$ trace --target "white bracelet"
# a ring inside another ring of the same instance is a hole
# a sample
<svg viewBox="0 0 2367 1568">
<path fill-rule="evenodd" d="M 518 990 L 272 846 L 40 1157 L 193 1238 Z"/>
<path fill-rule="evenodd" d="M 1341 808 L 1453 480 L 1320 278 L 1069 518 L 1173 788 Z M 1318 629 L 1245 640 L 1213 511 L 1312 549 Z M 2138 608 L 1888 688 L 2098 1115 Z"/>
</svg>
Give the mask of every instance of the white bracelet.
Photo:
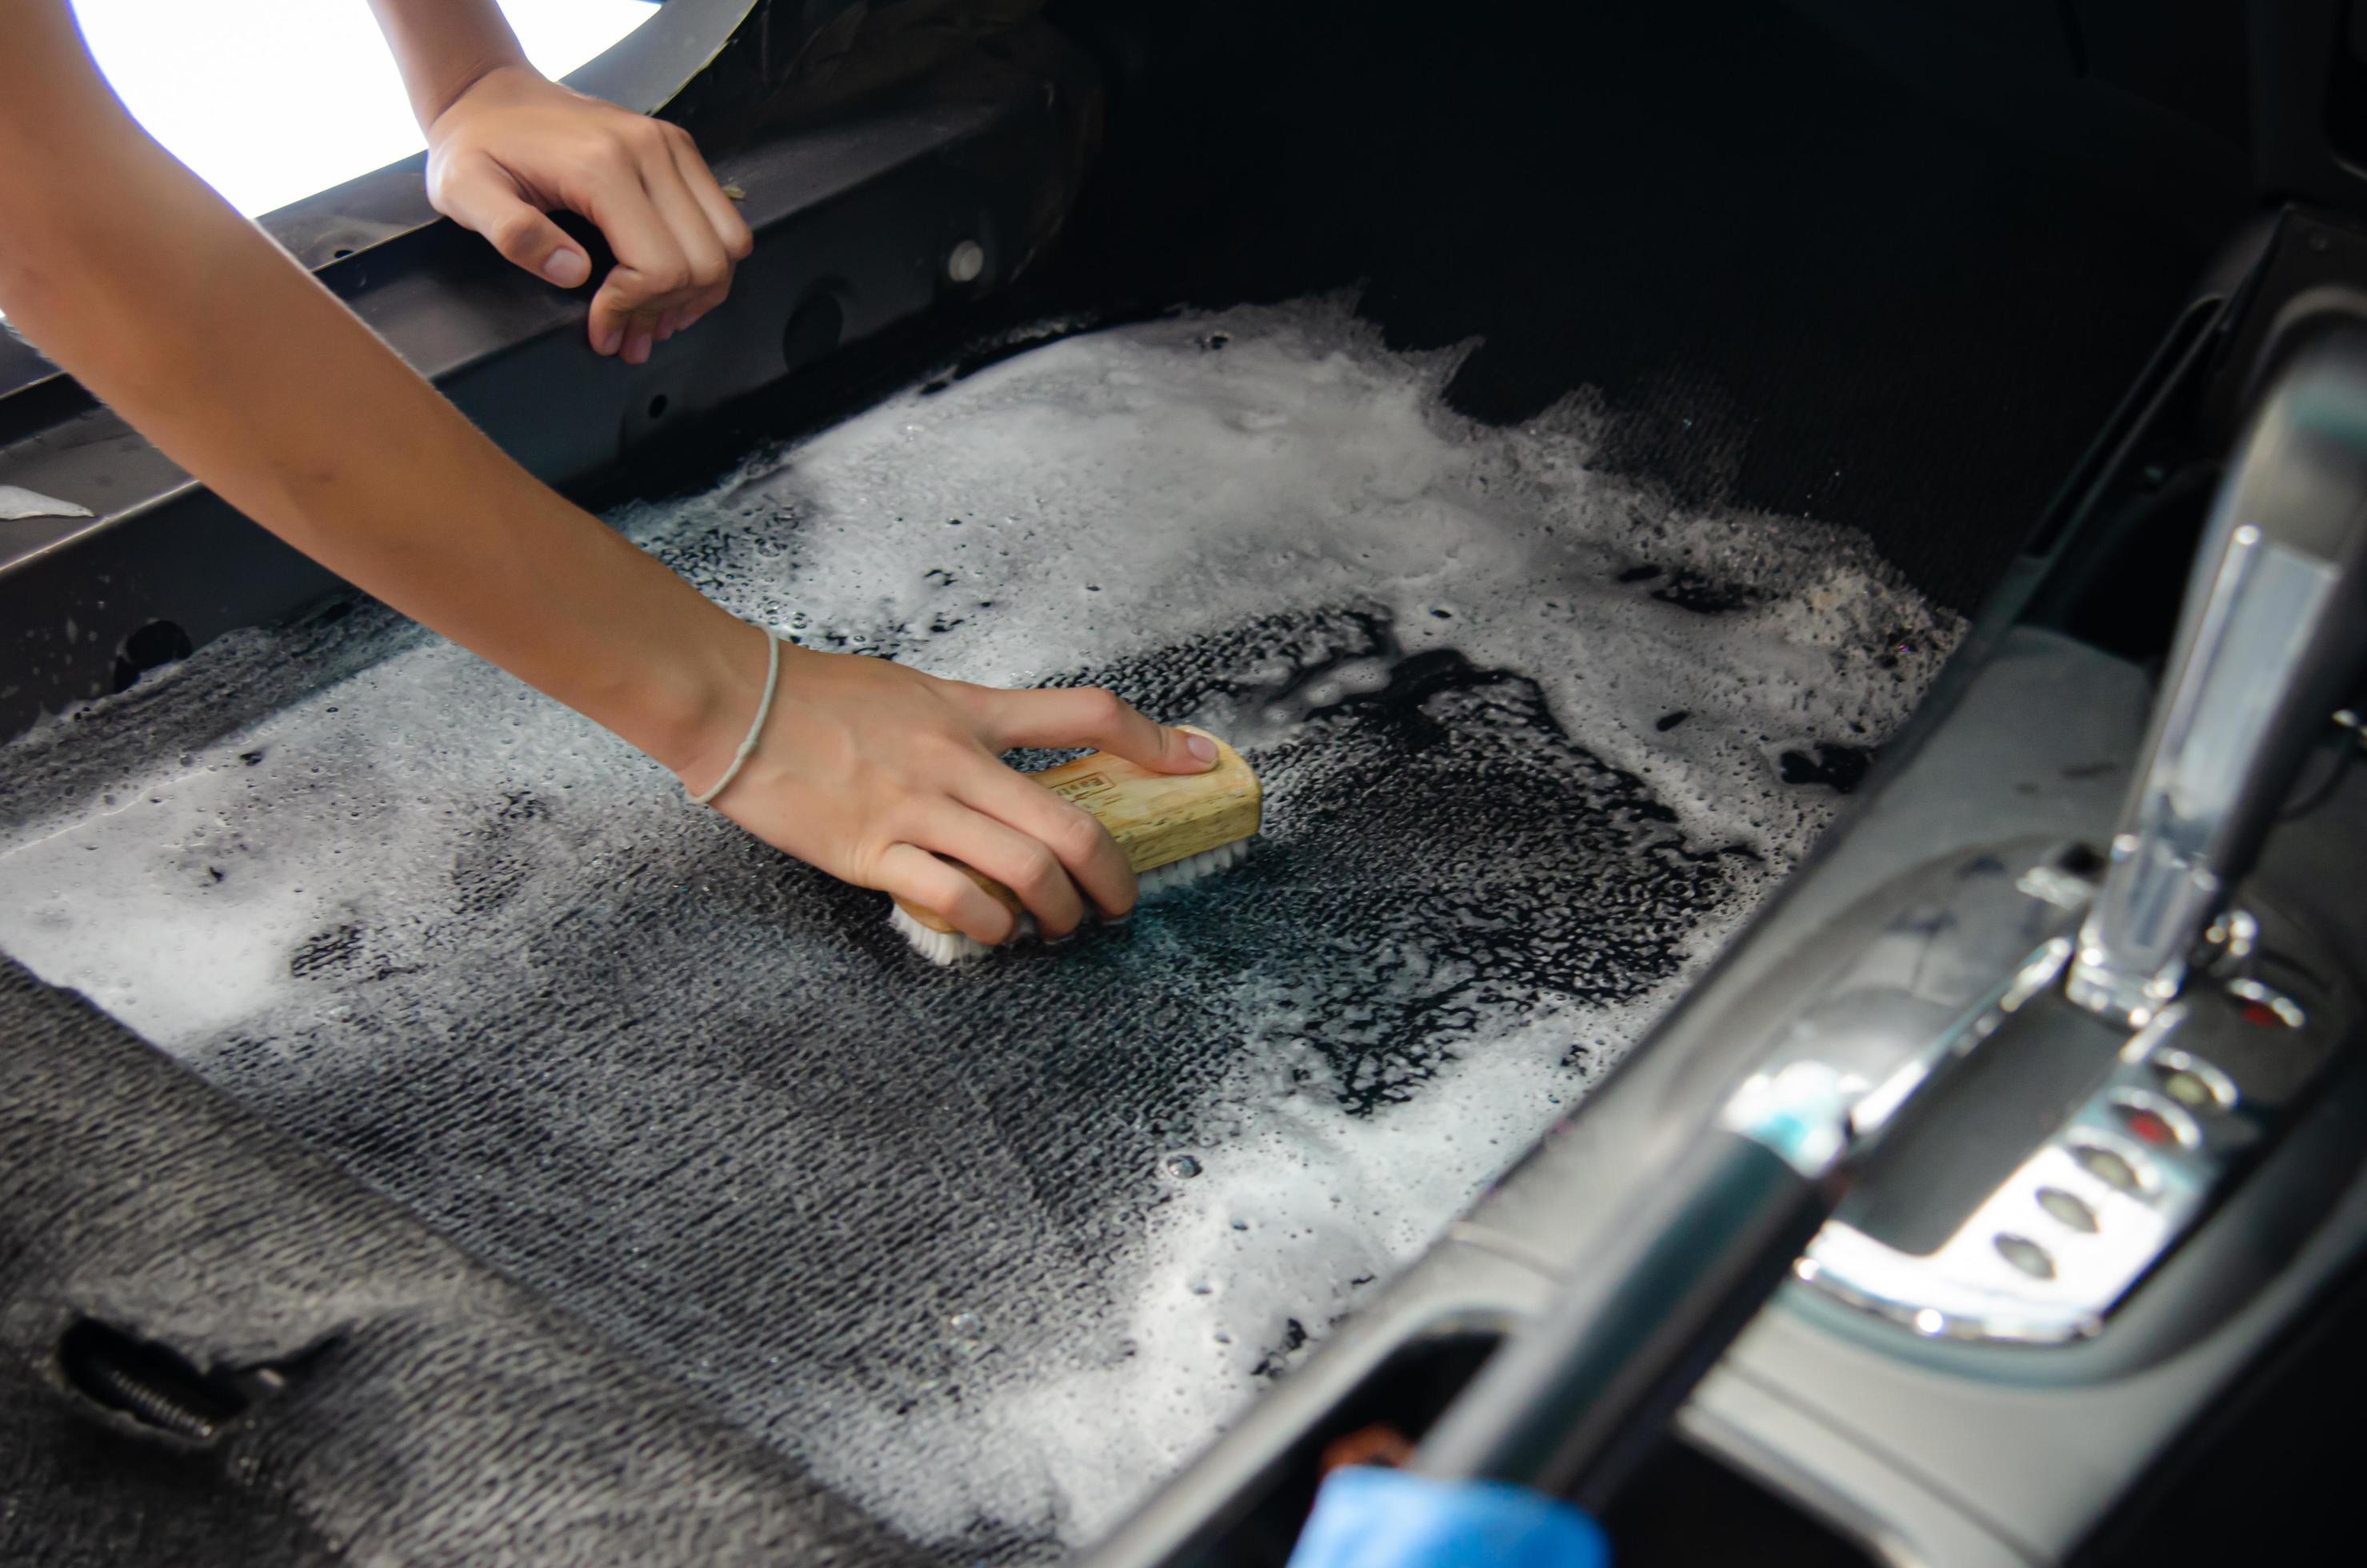
<svg viewBox="0 0 2367 1568">
<path fill-rule="evenodd" d="M 765 627 L 768 647 L 768 669 L 759 705 L 745 737 L 721 777 L 706 791 L 689 796 L 693 804 L 703 806 L 709 804 L 730 786 L 757 745 L 774 699 L 780 665 L 781 641 L 777 632 Z"/>
</svg>

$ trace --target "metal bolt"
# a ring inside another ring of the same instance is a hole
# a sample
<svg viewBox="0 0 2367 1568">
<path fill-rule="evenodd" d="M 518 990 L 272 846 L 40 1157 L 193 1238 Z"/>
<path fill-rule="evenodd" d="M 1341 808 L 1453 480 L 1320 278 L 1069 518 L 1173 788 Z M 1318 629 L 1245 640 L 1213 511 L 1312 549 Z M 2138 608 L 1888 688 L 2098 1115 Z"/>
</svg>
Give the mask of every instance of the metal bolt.
<svg viewBox="0 0 2367 1568">
<path fill-rule="evenodd" d="M 985 251 L 977 241 L 967 239 L 956 244 L 948 254 L 946 264 L 946 275 L 956 283 L 967 284 L 978 278 L 985 268 Z"/>
</svg>

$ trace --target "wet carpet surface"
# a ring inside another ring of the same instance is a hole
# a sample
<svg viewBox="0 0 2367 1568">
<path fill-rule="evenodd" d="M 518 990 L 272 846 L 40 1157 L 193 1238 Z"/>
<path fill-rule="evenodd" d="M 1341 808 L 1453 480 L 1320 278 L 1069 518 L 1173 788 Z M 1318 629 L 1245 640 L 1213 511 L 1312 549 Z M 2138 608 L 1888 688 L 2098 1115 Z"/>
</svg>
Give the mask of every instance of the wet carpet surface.
<svg viewBox="0 0 2367 1568">
<path fill-rule="evenodd" d="M 1268 786 L 1268 831 L 1245 866 L 1056 949 L 1023 949 L 947 973 L 904 951 L 873 895 L 834 885 L 683 803 L 658 769 L 472 660 L 365 607 L 330 628 L 238 640 L 17 747 L 0 799 L 0 945 L 108 1009 L 517 1279 L 593 1324 L 899 1528 L 954 1557 L 1036 1561 L 1089 1540 L 1330 1328 L 1628 1044 L 1799 852 L 1932 674 L 1956 632 L 1854 534 L 1693 506 L 1590 467 L 1606 430 L 1582 408 L 1504 432 L 1464 422 L 1440 398 L 1459 357 L 1392 354 L 1335 301 L 1079 336 L 907 394 L 803 446 L 760 453 L 709 494 L 628 510 L 619 524 L 735 608 L 821 646 L 894 654 L 967 679 L 1105 682 L 1162 718 L 1199 721 L 1240 744 Z"/>
</svg>

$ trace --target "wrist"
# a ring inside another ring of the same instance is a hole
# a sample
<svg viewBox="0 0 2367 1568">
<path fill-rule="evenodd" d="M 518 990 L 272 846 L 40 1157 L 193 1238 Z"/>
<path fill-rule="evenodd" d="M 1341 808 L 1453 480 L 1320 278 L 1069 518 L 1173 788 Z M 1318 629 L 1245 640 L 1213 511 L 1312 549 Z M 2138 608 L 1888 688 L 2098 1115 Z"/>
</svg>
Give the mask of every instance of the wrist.
<svg viewBox="0 0 2367 1568">
<path fill-rule="evenodd" d="M 654 684 L 650 697 L 657 712 L 642 748 L 673 772 L 687 791 L 696 794 L 712 786 L 730 766 L 760 713 L 772 654 L 770 635 L 763 629 L 718 610 L 719 624 L 708 629 L 669 674 Z M 781 646 L 779 685 L 787 686 L 793 659 L 802 652 L 786 642 Z"/>
<path fill-rule="evenodd" d="M 521 52 L 476 56 L 438 78 L 433 92 L 416 106 L 420 126 L 432 147 L 450 128 L 454 110 L 460 108 L 473 96 L 512 85 L 527 88 L 551 85 Z"/>
</svg>

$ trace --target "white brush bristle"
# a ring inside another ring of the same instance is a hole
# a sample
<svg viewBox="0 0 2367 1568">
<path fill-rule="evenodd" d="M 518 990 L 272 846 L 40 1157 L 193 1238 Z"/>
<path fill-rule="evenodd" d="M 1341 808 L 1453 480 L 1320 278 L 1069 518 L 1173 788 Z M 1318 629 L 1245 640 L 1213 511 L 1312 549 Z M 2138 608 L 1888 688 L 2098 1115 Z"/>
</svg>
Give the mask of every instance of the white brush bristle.
<svg viewBox="0 0 2367 1568">
<path fill-rule="evenodd" d="M 915 950 L 934 964 L 950 967 L 982 956 L 991 950 L 986 945 L 960 932 L 941 932 L 923 924 L 891 900 L 889 923 L 906 939 Z"/>
<path fill-rule="evenodd" d="M 1138 880 L 1139 896 L 1149 898 L 1191 883 L 1204 877 L 1231 868 L 1246 857 L 1250 840 L 1241 839 L 1198 853 L 1144 873 Z"/>
<path fill-rule="evenodd" d="M 904 937 L 916 952 L 938 966 L 964 964 L 995 950 L 960 932 L 940 932 L 923 924 L 891 900 L 889 917 L 891 927 Z M 1236 865 L 1246 857 L 1251 840 L 1245 838 L 1187 857 L 1142 874 L 1138 880 L 1138 896 L 1145 900 L 1172 891 Z M 1014 940 L 1036 935 L 1034 918 L 1023 916 Z"/>
</svg>

